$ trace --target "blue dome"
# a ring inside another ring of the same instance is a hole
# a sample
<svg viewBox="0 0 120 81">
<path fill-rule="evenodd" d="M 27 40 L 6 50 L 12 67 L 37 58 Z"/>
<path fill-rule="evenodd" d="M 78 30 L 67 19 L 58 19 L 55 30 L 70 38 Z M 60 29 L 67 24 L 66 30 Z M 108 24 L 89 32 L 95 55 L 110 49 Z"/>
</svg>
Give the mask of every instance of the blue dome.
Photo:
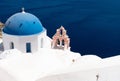
<svg viewBox="0 0 120 81">
<path fill-rule="evenodd" d="M 3 29 L 3 32 L 8 34 L 15 35 L 31 35 L 41 33 L 44 29 L 44 28 L 41 23 L 39 19 L 35 16 L 29 13 L 25 13 L 27 12 L 23 13 L 17 13 L 12 16 L 6 21 L 5 26 Z"/>
</svg>

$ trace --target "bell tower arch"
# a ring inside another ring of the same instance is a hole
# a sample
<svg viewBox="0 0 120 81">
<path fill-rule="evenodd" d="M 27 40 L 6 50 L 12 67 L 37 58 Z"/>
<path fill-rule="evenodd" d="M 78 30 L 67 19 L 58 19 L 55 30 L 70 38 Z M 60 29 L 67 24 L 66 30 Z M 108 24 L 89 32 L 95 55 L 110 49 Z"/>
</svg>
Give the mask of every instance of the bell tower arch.
<svg viewBox="0 0 120 81">
<path fill-rule="evenodd" d="M 62 26 L 58 29 L 57 29 L 55 34 L 52 38 L 51 48 L 56 49 L 69 50 L 70 50 L 70 39 L 66 33 L 66 31 L 64 27 Z"/>
</svg>

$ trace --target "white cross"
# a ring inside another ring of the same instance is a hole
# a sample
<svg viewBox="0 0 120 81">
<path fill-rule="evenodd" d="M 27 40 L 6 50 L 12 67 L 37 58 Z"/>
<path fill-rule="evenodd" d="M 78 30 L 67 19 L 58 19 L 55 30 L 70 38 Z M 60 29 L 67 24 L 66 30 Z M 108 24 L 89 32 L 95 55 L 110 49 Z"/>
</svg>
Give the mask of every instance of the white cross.
<svg viewBox="0 0 120 81">
<path fill-rule="evenodd" d="M 22 11 L 22 13 L 25 13 L 25 10 L 23 6 Z"/>
</svg>

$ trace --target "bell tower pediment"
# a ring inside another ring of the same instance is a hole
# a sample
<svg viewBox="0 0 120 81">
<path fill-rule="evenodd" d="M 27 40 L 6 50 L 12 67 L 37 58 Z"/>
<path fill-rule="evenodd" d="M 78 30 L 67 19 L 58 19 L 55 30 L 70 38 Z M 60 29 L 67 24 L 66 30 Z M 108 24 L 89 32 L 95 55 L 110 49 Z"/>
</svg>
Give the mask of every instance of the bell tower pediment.
<svg viewBox="0 0 120 81">
<path fill-rule="evenodd" d="M 70 46 L 70 38 L 69 38 L 65 29 L 62 25 L 61 27 L 57 29 L 55 34 L 52 38 L 51 48 L 52 47 L 54 49 L 60 49 L 65 50 L 70 48 L 69 44 Z"/>
</svg>

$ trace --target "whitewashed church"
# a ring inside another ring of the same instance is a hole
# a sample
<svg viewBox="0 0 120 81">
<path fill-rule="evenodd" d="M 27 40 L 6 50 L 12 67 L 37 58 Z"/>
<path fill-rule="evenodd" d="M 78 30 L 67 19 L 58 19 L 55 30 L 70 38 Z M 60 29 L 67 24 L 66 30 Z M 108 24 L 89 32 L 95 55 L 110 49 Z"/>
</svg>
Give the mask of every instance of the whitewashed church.
<svg viewBox="0 0 120 81">
<path fill-rule="evenodd" d="M 14 49 L 15 48 L 19 50 L 24 53 L 33 53 L 39 50 L 39 48 L 52 48 L 67 49 L 69 48 L 69 42 L 70 44 L 68 36 L 66 35 L 66 31 L 61 25 L 61 28 L 57 30 L 57 32 L 53 38 L 53 40 L 47 36 L 47 31 L 43 26 L 40 21 L 37 17 L 31 14 L 24 11 L 24 10 L 23 8 L 22 12 L 18 13 L 15 14 L 10 17 L 6 22 L 2 32 L 3 32 L 3 44 L 4 50 Z M 64 47 L 65 44 L 65 48 Z"/>
<path fill-rule="evenodd" d="M 53 36 L 52 39 L 47 36 L 47 31 L 43 26 L 40 21 L 37 17 L 31 14 L 26 12 L 22 8 L 22 12 L 17 13 L 13 15 L 9 18 L 8 19 L 3 27 L 3 24 L 0 24 L 0 28 L 1 26 L 4 28 L 0 29 L 0 77 L 0 81 L 120 81 L 120 55 L 108 58 L 103 59 L 95 55 L 89 54 L 81 56 L 81 54 L 80 53 L 72 52 L 70 49 L 70 39 L 68 36 L 66 31 L 63 26 L 60 27 Z"/>
</svg>

